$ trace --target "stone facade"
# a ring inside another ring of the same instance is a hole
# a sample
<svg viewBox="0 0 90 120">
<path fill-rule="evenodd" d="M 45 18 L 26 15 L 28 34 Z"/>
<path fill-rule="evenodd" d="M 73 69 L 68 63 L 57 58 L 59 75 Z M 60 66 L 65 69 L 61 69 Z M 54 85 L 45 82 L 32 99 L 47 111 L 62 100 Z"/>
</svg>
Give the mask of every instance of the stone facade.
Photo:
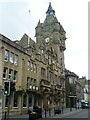
<svg viewBox="0 0 90 120">
<path fill-rule="evenodd" d="M 65 72 L 65 82 L 66 96 L 66 107 L 68 107 L 72 108 L 77 106 L 77 85 L 78 77 L 75 73 L 70 71 L 66 69 Z"/>
<path fill-rule="evenodd" d="M 43 110 L 44 109 L 51 109 L 64 107 L 66 106 L 65 95 L 65 71 L 64 54 L 65 48 L 66 50 L 65 43 L 66 37 L 66 33 L 62 26 L 58 21 L 55 15 L 55 12 L 52 7 L 50 2 L 48 9 L 46 13 L 46 17 L 43 23 L 40 23 L 40 19 L 35 29 L 36 31 L 35 38 L 36 36 L 36 42 L 35 42 L 26 34 L 25 33 L 21 39 L 22 40 L 14 41 L 14 42 L 2 35 L 0 35 L 0 68 L 1 66 L 0 76 L 1 82 L 0 80 L 0 85 L 3 90 L 4 86 L 4 82 L 7 81 L 11 81 L 15 82 L 16 92 L 12 92 L 9 97 L 10 97 L 10 99 L 9 104 L 10 104 L 9 108 L 11 112 L 15 111 L 19 113 L 22 113 L 28 110 L 32 105 L 41 106 Z M 4 96 L 2 96 L 3 103 L 2 103 L 3 110 L 4 112 L 7 108 L 8 104 L 8 97 Z"/>
<path fill-rule="evenodd" d="M 90 103 L 90 79 L 85 81 L 87 82 L 86 83 L 84 89 L 84 100 Z"/>
</svg>

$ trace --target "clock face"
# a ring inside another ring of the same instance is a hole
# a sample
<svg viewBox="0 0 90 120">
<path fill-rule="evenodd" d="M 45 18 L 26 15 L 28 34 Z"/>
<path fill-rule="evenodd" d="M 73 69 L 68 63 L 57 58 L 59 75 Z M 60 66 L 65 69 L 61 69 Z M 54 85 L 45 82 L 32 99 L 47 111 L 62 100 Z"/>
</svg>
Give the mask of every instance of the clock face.
<svg viewBox="0 0 90 120">
<path fill-rule="evenodd" d="M 50 37 L 46 37 L 45 40 L 46 43 L 48 43 L 50 39 L 48 38 Z"/>
</svg>

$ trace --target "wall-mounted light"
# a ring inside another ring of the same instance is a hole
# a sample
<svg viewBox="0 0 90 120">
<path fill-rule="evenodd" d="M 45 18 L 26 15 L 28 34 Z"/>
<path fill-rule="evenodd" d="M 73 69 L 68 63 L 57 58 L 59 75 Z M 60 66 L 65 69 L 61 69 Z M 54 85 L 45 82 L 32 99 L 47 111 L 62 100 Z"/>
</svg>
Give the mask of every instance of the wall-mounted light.
<svg viewBox="0 0 90 120">
<path fill-rule="evenodd" d="M 32 88 L 31 84 L 29 88 L 32 89 Z"/>
<path fill-rule="evenodd" d="M 36 90 L 38 91 L 38 86 L 36 86 Z"/>
<path fill-rule="evenodd" d="M 33 86 L 33 90 L 35 90 L 35 86 Z"/>
</svg>

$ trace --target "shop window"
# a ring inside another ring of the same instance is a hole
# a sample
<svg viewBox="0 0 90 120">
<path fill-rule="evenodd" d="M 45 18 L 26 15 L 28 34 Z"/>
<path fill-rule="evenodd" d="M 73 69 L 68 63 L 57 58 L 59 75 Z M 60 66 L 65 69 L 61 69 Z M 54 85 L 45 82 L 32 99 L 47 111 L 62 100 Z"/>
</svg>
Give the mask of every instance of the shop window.
<svg viewBox="0 0 90 120">
<path fill-rule="evenodd" d="M 36 107 L 38 103 L 38 99 L 37 96 L 34 96 L 34 104 Z"/>
<path fill-rule="evenodd" d="M 28 104 L 29 102 L 29 107 L 33 106 L 32 105 L 32 95 L 29 95 L 29 97 L 28 101 L 29 99 Z"/>
<path fill-rule="evenodd" d="M 18 107 L 18 96 L 15 92 L 14 94 L 14 100 L 13 107 Z"/>
<path fill-rule="evenodd" d="M 23 97 L 23 107 L 27 107 L 27 94 L 24 94 Z"/>
</svg>

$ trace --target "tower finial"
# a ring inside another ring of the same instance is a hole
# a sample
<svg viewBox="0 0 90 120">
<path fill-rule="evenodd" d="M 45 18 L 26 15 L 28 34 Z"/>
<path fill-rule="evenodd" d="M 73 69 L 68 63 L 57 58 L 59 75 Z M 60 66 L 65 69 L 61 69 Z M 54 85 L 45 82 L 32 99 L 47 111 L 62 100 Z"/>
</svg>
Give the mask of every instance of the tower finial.
<svg viewBox="0 0 90 120">
<path fill-rule="evenodd" d="M 51 2 L 49 2 L 49 5 L 51 5 Z"/>
<path fill-rule="evenodd" d="M 52 15 L 50 14 L 55 15 L 55 9 L 54 11 L 51 5 L 51 2 L 49 2 L 49 6 L 47 11 L 46 14 L 48 15 Z"/>
</svg>

